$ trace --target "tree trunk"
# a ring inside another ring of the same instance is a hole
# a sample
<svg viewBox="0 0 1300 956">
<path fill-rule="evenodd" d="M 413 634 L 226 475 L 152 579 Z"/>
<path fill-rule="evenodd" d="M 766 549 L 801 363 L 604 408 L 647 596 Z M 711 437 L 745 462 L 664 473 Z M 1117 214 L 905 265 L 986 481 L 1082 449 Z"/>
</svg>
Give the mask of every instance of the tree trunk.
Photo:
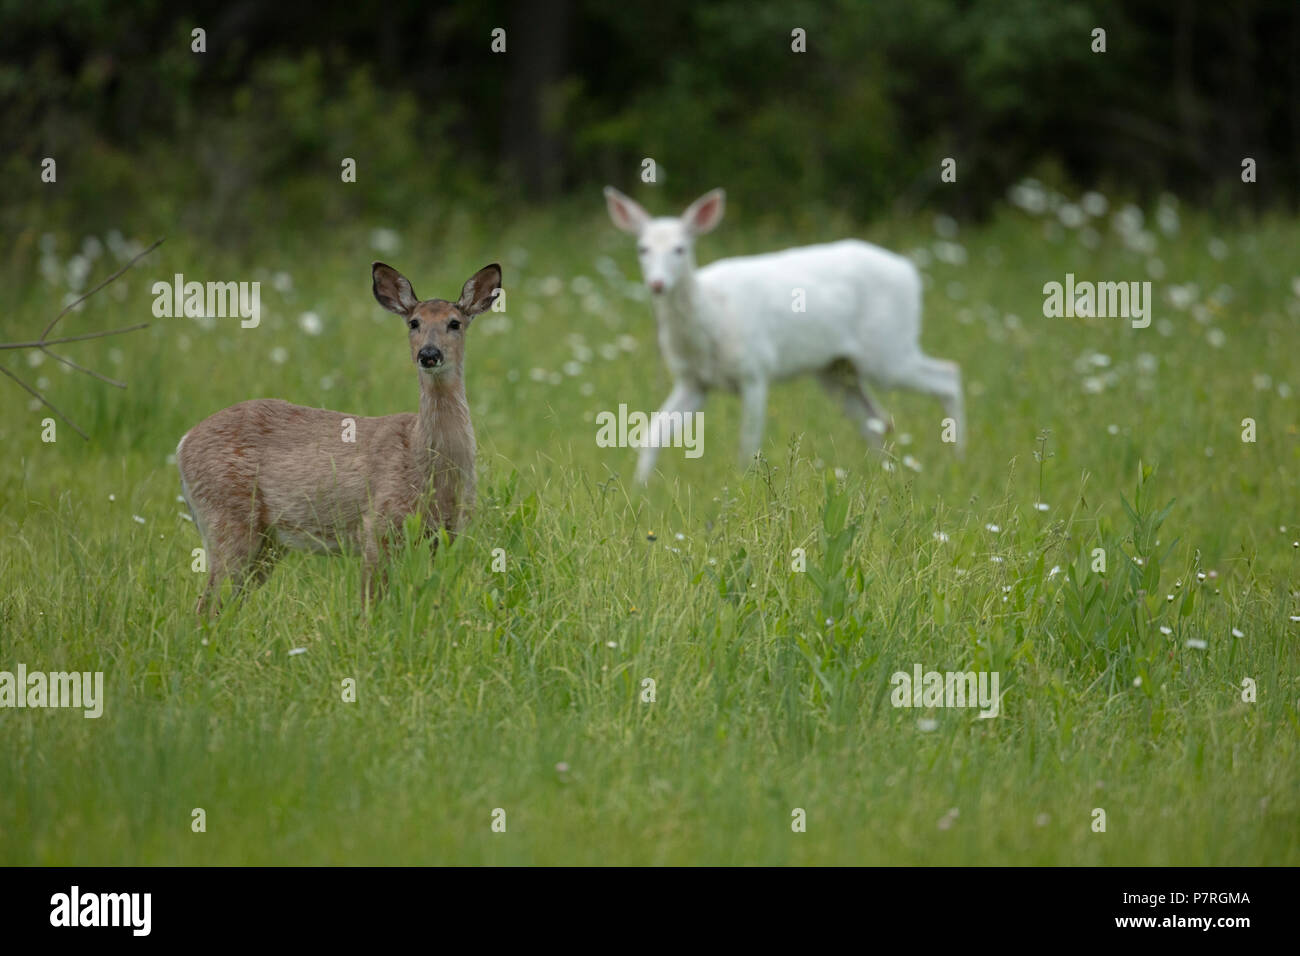
<svg viewBox="0 0 1300 956">
<path fill-rule="evenodd" d="M 545 113 L 547 98 L 563 75 L 570 10 L 569 0 L 553 0 L 547 3 L 517 0 L 507 24 L 507 56 L 510 62 L 503 141 L 504 159 L 519 177 L 526 194 L 535 198 L 549 198 L 561 189 L 563 177 L 563 144 L 557 131 L 549 126 Z"/>
</svg>

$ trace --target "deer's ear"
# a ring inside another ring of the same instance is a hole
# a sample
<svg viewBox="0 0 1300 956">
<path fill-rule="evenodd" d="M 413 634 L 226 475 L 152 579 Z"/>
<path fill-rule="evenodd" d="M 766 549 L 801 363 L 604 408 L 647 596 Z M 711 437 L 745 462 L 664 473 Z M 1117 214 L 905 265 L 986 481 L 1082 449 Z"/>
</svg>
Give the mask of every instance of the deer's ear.
<svg viewBox="0 0 1300 956">
<path fill-rule="evenodd" d="M 725 193 L 723 189 L 717 188 L 703 195 L 689 206 L 682 216 L 682 220 L 690 232 L 696 235 L 704 234 L 715 228 L 722 219 L 725 205 Z"/>
<path fill-rule="evenodd" d="M 382 262 L 373 262 L 372 267 L 372 289 L 374 297 L 385 309 L 400 315 L 407 316 L 415 309 L 419 302 L 409 281 L 396 270 Z"/>
<path fill-rule="evenodd" d="M 625 232 L 638 235 L 650 219 L 649 214 L 636 202 L 612 187 L 606 186 L 604 192 L 609 214 L 616 227 Z"/>
<path fill-rule="evenodd" d="M 481 269 L 468 279 L 464 285 L 457 306 L 467 317 L 472 317 L 488 309 L 493 303 L 501 286 L 502 275 L 500 265 L 493 263 Z"/>
</svg>

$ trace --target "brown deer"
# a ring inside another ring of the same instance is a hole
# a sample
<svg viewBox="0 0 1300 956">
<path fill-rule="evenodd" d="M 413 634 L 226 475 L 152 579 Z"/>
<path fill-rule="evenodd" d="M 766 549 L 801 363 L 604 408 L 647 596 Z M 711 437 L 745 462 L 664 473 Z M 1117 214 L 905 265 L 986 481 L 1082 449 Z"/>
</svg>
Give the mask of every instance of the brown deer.
<svg viewBox="0 0 1300 956">
<path fill-rule="evenodd" d="M 474 317 L 492 306 L 502 282 L 499 264 L 486 265 L 465 283 L 459 301 L 418 300 L 409 281 L 389 265 L 376 261 L 372 267 L 373 294 L 380 305 L 404 318 L 421 391 L 419 412 L 366 418 L 272 399 L 247 400 L 211 415 L 184 435 L 176 450 L 182 489 L 206 548 L 209 576 L 196 610 L 200 616 L 218 609 L 222 582 L 233 579 L 235 593 L 266 580 L 279 548 L 330 552 L 355 548 L 363 557 L 363 601 L 367 604 L 383 591 L 382 554 L 407 515 L 420 513 L 428 531 L 444 528 L 454 536 L 466 523 L 475 502 L 475 443 L 463 378 L 465 333 Z"/>
</svg>

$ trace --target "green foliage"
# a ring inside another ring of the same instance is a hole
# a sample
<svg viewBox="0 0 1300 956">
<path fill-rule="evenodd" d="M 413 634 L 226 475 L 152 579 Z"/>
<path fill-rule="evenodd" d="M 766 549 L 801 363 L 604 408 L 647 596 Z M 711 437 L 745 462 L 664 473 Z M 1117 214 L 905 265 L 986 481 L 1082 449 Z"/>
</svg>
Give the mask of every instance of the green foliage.
<svg viewBox="0 0 1300 956">
<path fill-rule="evenodd" d="M 234 243 L 278 220 L 310 232 L 363 216 L 410 221 L 469 204 L 482 217 L 563 192 L 590 197 L 607 181 L 632 189 L 646 157 L 657 162 L 656 190 L 673 206 L 717 184 L 728 188 L 734 208 L 804 229 L 837 213 L 860 219 L 930 207 L 963 214 L 987 215 L 1010 185 L 1032 172 L 1061 187 L 1096 186 L 1145 199 L 1165 190 L 1237 211 L 1296 202 L 1300 188 L 1295 96 L 1284 78 L 1294 51 L 1274 38 L 1294 35 L 1300 9 L 1285 0 L 1264 0 L 1245 9 L 1139 3 L 1020 0 L 854 0 L 771 2 L 665 0 L 642 7 L 572 0 L 567 14 L 539 19 L 501 3 L 389 3 L 380 17 L 359 6 L 296 15 L 292 7 L 199 5 L 182 11 L 165 4 L 76 0 L 0 7 L 0 139 L 11 145 L 0 168 L 8 186 L 0 226 L 13 232 L 37 217 L 105 229 L 128 216 L 152 232 L 198 231 Z M 57 190 L 39 182 L 39 161 L 56 156 L 61 171 Z M 1260 179 L 1243 194 L 1239 174 L 1245 155 L 1261 162 Z M 342 185 L 338 165 L 345 156 L 358 162 L 358 183 Z M 490 29 L 507 28 L 509 53 L 490 53 Z M 192 53 L 190 30 L 207 23 L 208 52 Z M 940 163 L 957 160 L 957 183 L 940 182 Z M 1093 53 L 1091 32 L 1108 30 L 1107 52 Z M 804 30 L 807 52 L 792 51 L 794 30 Z"/>
<path fill-rule="evenodd" d="M 469 332 L 467 386 L 480 448 L 479 509 L 466 534 L 451 544 L 408 533 L 393 550 L 387 599 L 363 615 L 358 559 L 294 555 L 211 628 L 193 620 L 195 528 L 183 518 L 171 453 L 184 430 L 226 404 L 259 395 L 377 415 L 413 410 L 418 393 L 401 325 L 369 296 L 369 222 L 305 237 L 289 227 L 252 234 L 247 252 L 183 233 L 61 325 L 73 334 L 151 318 L 149 282 L 202 263 L 211 278 L 263 278 L 263 324 L 163 318 L 128 340 L 82 342 L 68 356 L 129 382 L 126 392 L 11 355 L 0 362 L 35 381 L 93 436 L 40 442 L 42 417 L 10 383 L 0 393 L 0 667 L 104 670 L 108 700 L 98 721 L 64 711 L 0 710 L 0 863 L 537 863 L 1294 864 L 1300 860 L 1300 726 L 1295 705 L 1298 455 L 1294 432 L 1296 324 L 1280 297 L 1300 236 L 1295 222 L 1271 219 L 1244 233 L 1184 208 L 1181 234 L 1159 239 L 1166 268 L 1153 326 L 1041 319 L 1043 277 L 1141 274 L 1145 261 L 1108 230 L 1097 248 L 1018 216 L 960 235 L 969 263 L 927 267 L 925 347 L 963 363 L 972 433 L 964 462 L 939 440 L 939 406 L 921 395 L 881 395 L 895 422 L 888 472 L 813 382 L 790 382 L 773 391 L 764 462 L 741 474 L 734 467 L 737 401 L 711 396 L 704 457 L 668 450 L 647 493 L 629 485 L 635 451 L 596 447 L 594 411 L 653 408 L 667 390 L 647 304 L 636 297 L 632 246 L 586 202 L 487 222 L 453 208 L 454 235 L 403 226 L 395 259 L 425 295 L 450 295 L 474 268 L 500 257 L 511 293 L 508 313 L 482 315 Z M 2 339 L 44 327 L 88 232 L 78 222 L 25 224 L 0 285 Z M 890 676 L 924 668 L 999 672 L 1002 715 L 891 707 Z M 828 237 L 823 227 L 765 233 L 739 214 L 727 241 L 749 250 Z M 927 224 L 899 220 L 872 233 L 901 251 L 932 247 Z M 1171 285 L 1198 284 L 1206 324 L 1166 303 Z M 1240 442 L 1240 417 L 1260 422 L 1258 443 Z M 508 810 L 507 837 L 488 830 L 493 807 Z M 808 809 L 808 833 L 789 832 L 791 808 Z M 208 833 L 189 832 L 192 808 L 208 810 Z M 1096 806 L 1108 812 L 1107 834 L 1088 829 Z M 309 309 L 324 328 L 312 336 L 297 321 Z M 793 548 L 806 548 L 808 572 L 791 569 Z M 1245 676 L 1259 683 L 1256 703 L 1241 700 Z M 356 679 L 357 703 L 341 701 L 343 679 Z M 115 268 L 105 252 L 87 283 Z M 656 702 L 641 701 L 644 679 L 656 681 Z"/>
<path fill-rule="evenodd" d="M 846 491 L 836 489 L 834 480 L 828 478 L 825 490 L 826 499 L 822 519 L 822 561 L 809 565 L 807 572 L 808 578 L 821 596 L 820 615 L 831 623 L 844 617 L 850 597 L 850 590 L 856 576 L 846 563 L 853 540 L 858 530 L 858 523 L 848 522 L 849 496 Z"/>
</svg>

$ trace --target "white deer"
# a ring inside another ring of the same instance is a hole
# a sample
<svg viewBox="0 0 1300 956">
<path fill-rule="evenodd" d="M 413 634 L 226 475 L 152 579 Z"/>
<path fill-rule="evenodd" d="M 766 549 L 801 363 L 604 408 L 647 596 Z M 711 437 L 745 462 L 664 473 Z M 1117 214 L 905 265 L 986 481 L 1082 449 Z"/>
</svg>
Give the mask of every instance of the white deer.
<svg viewBox="0 0 1300 956">
<path fill-rule="evenodd" d="M 811 373 L 841 404 L 870 446 L 881 446 L 887 418 L 868 387 L 912 389 L 941 398 L 948 419 L 945 438 L 955 442 L 959 456 L 964 446 L 965 428 L 960 369 L 956 363 L 926 356 L 920 349 L 921 280 L 910 260 L 866 242 L 853 239 L 759 255 L 722 259 L 696 270 L 694 240 L 717 226 L 724 211 L 724 191 L 716 188 L 693 202 L 680 217 L 651 217 L 638 203 L 609 186 L 604 193 L 613 224 L 636 237 L 638 256 L 657 322 L 661 352 L 675 385 L 652 422 L 639 456 L 636 478 L 646 484 L 660 448 L 668 444 L 686 415 L 699 411 L 709 390 L 719 388 L 738 393 L 742 403 L 741 466 L 751 461 L 761 446 L 769 387 L 775 381 Z"/>
</svg>

